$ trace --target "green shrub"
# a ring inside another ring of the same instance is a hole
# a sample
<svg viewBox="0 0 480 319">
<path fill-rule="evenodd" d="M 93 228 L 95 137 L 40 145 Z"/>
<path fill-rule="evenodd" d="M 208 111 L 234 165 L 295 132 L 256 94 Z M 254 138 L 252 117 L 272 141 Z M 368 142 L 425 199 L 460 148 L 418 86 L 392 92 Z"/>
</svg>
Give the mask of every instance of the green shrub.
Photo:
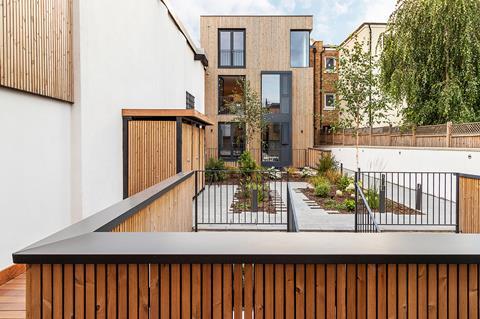
<svg viewBox="0 0 480 319">
<path fill-rule="evenodd" d="M 247 183 L 245 187 L 246 194 L 245 194 L 247 198 L 251 198 L 252 191 L 256 190 L 257 192 L 257 198 L 259 203 L 263 202 L 266 198 L 267 198 L 269 189 L 268 190 L 268 185 L 264 183 Z"/>
<path fill-rule="evenodd" d="M 337 186 L 340 190 L 345 191 L 350 184 L 354 183 L 354 181 L 352 178 L 348 178 L 350 177 L 344 175 L 344 176 L 341 177 L 337 183 Z"/>
<path fill-rule="evenodd" d="M 355 200 L 351 199 L 345 199 L 343 203 L 345 210 L 352 212 L 355 210 L 356 205 Z"/>
<path fill-rule="evenodd" d="M 329 181 L 325 179 L 323 180 L 318 181 L 314 187 L 314 192 L 316 196 L 323 197 L 328 197 L 328 194 L 329 196 L 331 189 L 331 185 Z"/>
<path fill-rule="evenodd" d="M 244 151 L 240 156 L 238 161 L 239 169 L 243 175 L 249 175 L 254 171 L 258 169 L 257 163 L 256 163 L 251 154 L 249 151 Z"/>
<path fill-rule="evenodd" d="M 217 182 L 225 180 L 226 176 L 226 174 L 225 169 L 226 169 L 224 161 L 221 159 L 210 158 L 207 162 L 205 176 L 208 182 Z"/>
<path fill-rule="evenodd" d="M 316 177 L 312 177 L 309 179 L 309 183 L 315 188 L 318 184 L 325 183 L 329 183 L 328 179 L 326 177 L 322 176 L 314 176 Z"/>
<path fill-rule="evenodd" d="M 333 155 L 332 156 L 330 152 L 325 155 L 320 157 L 319 161 L 317 164 L 317 170 L 319 174 L 324 174 L 328 171 L 334 171 L 338 169 L 338 163 L 335 159 Z"/>
<path fill-rule="evenodd" d="M 368 204 L 372 210 L 378 209 L 380 200 L 378 192 L 374 190 L 370 190 L 370 189 L 365 192 L 365 196 Z"/>
</svg>

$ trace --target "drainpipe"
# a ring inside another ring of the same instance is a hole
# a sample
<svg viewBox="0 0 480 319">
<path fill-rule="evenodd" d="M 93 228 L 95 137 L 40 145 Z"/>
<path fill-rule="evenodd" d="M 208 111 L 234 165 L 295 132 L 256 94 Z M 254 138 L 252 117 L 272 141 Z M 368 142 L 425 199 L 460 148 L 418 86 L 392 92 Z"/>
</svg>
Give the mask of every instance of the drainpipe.
<svg viewBox="0 0 480 319">
<path fill-rule="evenodd" d="M 314 72 L 313 77 L 314 81 L 313 86 L 313 101 L 314 101 L 313 105 L 314 123 L 313 122 L 314 128 L 314 143 L 315 145 L 316 134 L 315 134 L 317 126 L 316 125 L 316 120 L 317 116 L 316 111 L 316 103 L 317 105 L 316 96 L 316 78 L 315 74 L 316 70 L 316 60 L 317 50 L 315 46 L 315 42 L 314 41 L 313 48 L 313 70 Z"/>
<path fill-rule="evenodd" d="M 372 113 L 371 109 L 372 97 L 371 91 L 372 87 L 371 83 L 372 77 L 372 69 L 371 71 L 372 63 L 372 29 L 371 24 L 368 24 L 369 32 L 369 49 L 370 69 L 370 85 L 369 104 L 369 123 L 371 128 L 373 125 Z"/>
</svg>

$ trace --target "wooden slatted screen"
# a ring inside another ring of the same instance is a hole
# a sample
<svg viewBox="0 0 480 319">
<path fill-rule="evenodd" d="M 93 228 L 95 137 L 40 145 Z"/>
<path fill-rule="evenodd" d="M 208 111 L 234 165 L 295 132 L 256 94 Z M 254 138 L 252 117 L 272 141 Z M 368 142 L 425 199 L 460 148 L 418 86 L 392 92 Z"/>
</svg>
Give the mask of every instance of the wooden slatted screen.
<svg viewBox="0 0 480 319">
<path fill-rule="evenodd" d="M 130 120 L 128 123 L 128 196 L 135 194 L 172 176 L 177 173 L 177 127 L 175 121 L 148 120 Z M 187 172 L 193 170 L 203 170 L 205 166 L 205 127 L 201 127 L 194 125 L 182 123 L 182 171 Z"/>
<path fill-rule="evenodd" d="M 460 232 L 465 233 L 480 233 L 480 177 L 473 177 L 459 176 L 459 211 L 460 215 L 459 228 Z"/>
<path fill-rule="evenodd" d="M 73 69 L 72 34 L 72 0 L 0 0 L 0 85 L 66 101 L 73 102 Z"/>
<path fill-rule="evenodd" d="M 158 183 L 176 174 L 176 158 L 177 154 L 176 143 L 176 121 L 128 121 L 128 195 L 130 196 Z"/>
<path fill-rule="evenodd" d="M 51 318 L 57 313 L 69 318 L 107 318 L 204 318 L 420 318 L 479 318 L 479 267 L 475 264 L 428 264 L 278 264 L 183 264 L 115 265 L 30 265 L 27 270 L 27 304 L 28 318 Z M 53 278 L 63 282 L 58 283 Z"/>
<path fill-rule="evenodd" d="M 194 194 L 194 174 L 188 178 L 188 179 L 177 185 L 152 203 L 134 214 L 112 230 L 114 232 L 192 232 L 192 202 L 186 199 L 193 198 Z"/>
</svg>

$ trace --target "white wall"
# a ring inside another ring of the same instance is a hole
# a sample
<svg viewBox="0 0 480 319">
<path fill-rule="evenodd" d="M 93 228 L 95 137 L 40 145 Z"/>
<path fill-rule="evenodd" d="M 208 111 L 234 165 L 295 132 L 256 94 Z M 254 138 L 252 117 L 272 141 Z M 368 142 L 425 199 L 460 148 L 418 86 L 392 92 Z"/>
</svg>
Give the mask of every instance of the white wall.
<svg viewBox="0 0 480 319">
<path fill-rule="evenodd" d="M 70 205 L 70 104 L 0 87 L 0 144 L 1 148 L 0 157 L 0 271 L 12 263 L 11 254 L 16 251 L 66 226 L 71 222 Z"/>
<path fill-rule="evenodd" d="M 480 175 L 480 150 L 459 150 L 453 149 L 447 150 L 443 149 L 393 148 L 360 147 L 359 157 L 360 167 L 363 171 L 423 172 L 455 172 Z M 345 168 L 356 170 L 356 151 L 355 147 L 333 147 L 324 149 L 330 149 L 337 160 L 343 163 Z"/>
<path fill-rule="evenodd" d="M 175 25 L 163 3 L 159 0 L 121 0 L 103 0 L 101 1 L 79 1 L 79 21 L 79 52 L 77 71 L 81 73 L 79 85 L 81 89 L 75 111 L 75 120 L 81 123 L 76 132 L 74 144 L 81 145 L 80 160 L 74 164 L 82 174 L 75 179 L 82 182 L 75 200 L 81 207 L 83 218 L 122 199 L 122 127 L 121 108 L 172 108 L 185 109 L 185 95 L 187 90 L 195 96 L 197 110 L 204 112 L 204 70 L 200 61 L 194 61 L 194 55 L 185 38 Z"/>
</svg>

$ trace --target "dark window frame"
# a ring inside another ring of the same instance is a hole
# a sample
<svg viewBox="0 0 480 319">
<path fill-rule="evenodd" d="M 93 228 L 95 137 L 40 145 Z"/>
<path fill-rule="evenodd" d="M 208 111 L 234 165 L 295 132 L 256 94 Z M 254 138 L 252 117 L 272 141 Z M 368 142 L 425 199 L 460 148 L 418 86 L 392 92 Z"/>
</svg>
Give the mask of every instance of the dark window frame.
<svg viewBox="0 0 480 319">
<path fill-rule="evenodd" d="M 231 133 L 230 150 L 230 156 L 225 156 L 221 155 L 221 151 L 220 147 L 221 143 L 220 144 L 221 136 L 221 126 L 226 124 L 231 125 L 238 125 L 241 123 L 235 122 L 218 122 L 218 158 L 221 159 L 228 161 L 237 161 L 240 156 L 241 155 L 236 156 L 235 154 L 234 156 L 234 148 L 233 133 L 232 135 Z M 245 150 L 246 148 L 245 137 L 246 139 L 245 132 L 244 130 L 244 142 L 242 146 L 241 147 L 241 152 L 242 154 Z M 231 132 L 232 133 L 234 129 L 230 128 Z"/>
<path fill-rule="evenodd" d="M 228 111 L 224 112 L 221 112 L 221 107 L 222 99 L 223 95 L 220 94 L 220 78 L 232 77 L 243 78 L 245 81 L 246 77 L 245 75 L 218 75 L 217 82 L 217 114 L 222 115 L 234 115 Z"/>
<path fill-rule="evenodd" d="M 195 96 L 190 93 L 187 90 L 186 92 L 186 109 L 195 109 Z"/>
<path fill-rule="evenodd" d="M 338 62 L 336 57 L 332 56 L 325 56 L 325 62 L 324 60 L 325 66 L 324 73 L 337 73 L 337 62 Z M 334 61 L 333 68 L 334 69 L 331 69 L 327 68 L 327 60 L 329 60 L 330 59 Z"/>
<path fill-rule="evenodd" d="M 289 52 L 290 68 L 295 69 L 302 69 L 311 67 L 310 62 L 310 43 L 308 46 L 308 50 L 307 54 L 308 60 L 307 66 L 301 67 L 292 66 L 292 32 L 308 32 L 309 36 L 309 40 L 311 35 L 312 30 L 304 29 L 290 29 L 289 37 L 290 45 Z"/>
<path fill-rule="evenodd" d="M 217 32 L 217 59 L 218 69 L 246 69 L 246 28 L 219 28 Z M 236 32 L 243 32 L 243 64 L 240 66 L 233 66 L 233 52 L 234 40 L 233 33 Z M 222 65 L 221 62 L 221 35 L 220 37 L 221 32 L 230 32 L 230 50 L 231 52 L 230 65 Z"/>
</svg>

